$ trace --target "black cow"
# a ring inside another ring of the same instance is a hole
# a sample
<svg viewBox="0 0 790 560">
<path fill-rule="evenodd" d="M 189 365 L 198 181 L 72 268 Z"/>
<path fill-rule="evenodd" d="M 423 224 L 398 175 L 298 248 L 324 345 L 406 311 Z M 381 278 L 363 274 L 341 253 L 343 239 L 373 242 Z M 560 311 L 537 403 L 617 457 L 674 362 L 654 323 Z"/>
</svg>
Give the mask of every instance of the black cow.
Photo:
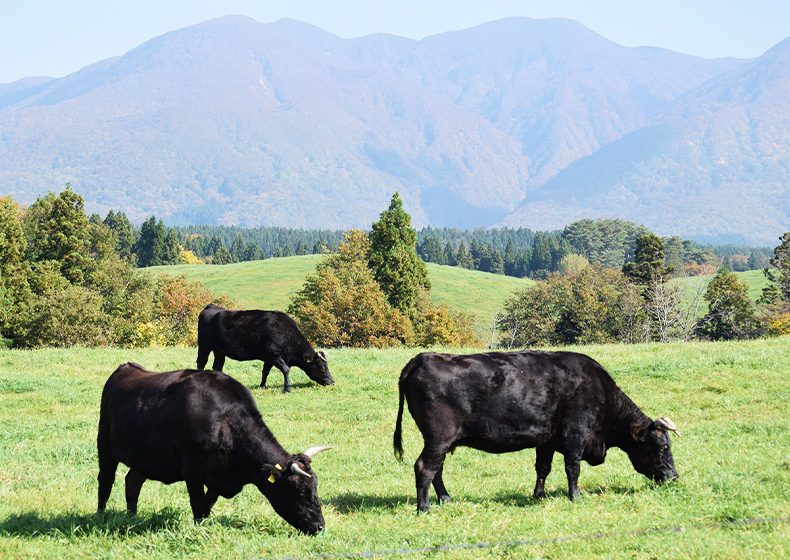
<svg viewBox="0 0 790 560">
<path fill-rule="evenodd" d="M 105 384 L 102 395 L 97 443 L 99 464 L 98 487 L 98 511 L 104 511 L 113 486 L 118 463 L 122 462 L 130 468 L 125 480 L 125 491 L 128 512 L 135 514 L 142 484 L 149 478 L 168 484 L 185 480 L 195 521 L 207 517 L 219 495 L 229 499 L 239 493 L 246 484 L 255 484 L 280 516 L 296 528 L 308 534 L 315 534 L 325 527 L 317 491 L 317 479 L 311 468 L 311 456 L 329 447 L 315 447 L 297 455 L 289 454 L 277 441 L 263 421 L 252 395 L 246 387 L 223 373 L 214 371 L 182 370 L 163 373 L 149 372 L 138 364 L 128 363 L 118 367 Z"/>
<path fill-rule="evenodd" d="M 588 356 L 569 352 L 525 351 L 463 355 L 423 353 L 413 358 L 402 371 L 399 383 L 400 401 L 393 442 L 396 455 L 402 460 L 403 454 L 401 435 L 404 398 L 424 440 L 424 448 L 414 466 L 419 510 L 430 511 L 428 490 L 432 482 L 440 501 L 452 501 L 441 479 L 445 455 L 461 445 L 493 453 L 510 452 L 535 447 L 537 480 L 534 492 L 536 499 L 545 497 L 544 483 L 550 472 L 554 452 L 564 454 L 570 500 L 579 497 L 577 483 L 582 459 L 593 465 L 603 464 L 608 448 L 618 447 L 627 453 L 636 471 L 656 481 L 664 481 L 677 478 L 667 430 L 678 431 L 667 417 L 652 421 L 620 390 L 605 369 Z"/>
<path fill-rule="evenodd" d="M 198 349 L 197 368 L 204 369 L 210 353 L 214 352 L 213 370 L 222 371 L 226 356 L 238 361 L 259 360 L 264 361 L 260 387 L 265 387 L 270 370 L 274 365 L 284 374 L 284 392 L 290 392 L 291 386 L 289 375 L 290 367 L 297 366 L 306 372 L 309 378 L 321 385 L 335 385 L 329 372 L 326 353 L 322 351 L 316 352 L 305 338 L 295 321 L 285 313 L 278 311 L 246 310 L 229 310 L 210 303 L 200 314 L 198 320 Z"/>
</svg>

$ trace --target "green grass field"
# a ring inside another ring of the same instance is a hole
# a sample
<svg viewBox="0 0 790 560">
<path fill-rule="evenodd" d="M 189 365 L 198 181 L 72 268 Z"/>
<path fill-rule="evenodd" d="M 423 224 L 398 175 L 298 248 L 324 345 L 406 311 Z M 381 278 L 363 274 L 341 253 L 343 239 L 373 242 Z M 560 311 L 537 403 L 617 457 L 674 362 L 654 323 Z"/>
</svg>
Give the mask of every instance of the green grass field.
<svg viewBox="0 0 790 560">
<path fill-rule="evenodd" d="M 249 309 L 265 309 L 285 311 L 291 302 L 291 298 L 302 286 L 307 275 L 315 273 L 315 265 L 320 258 L 319 254 L 302 256 L 277 258 L 219 266 L 197 265 L 183 265 L 154 267 L 142 269 L 151 273 L 186 274 L 188 279 L 203 282 L 215 293 L 223 293 L 237 300 L 240 308 Z M 507 296 L 517 289 L 533 282 L 528 280 L 427 263 L 428 272 L 432 287 L 433 300 L 435 304 L 444 304 L 471 314 L 474 318 L 484 323 Z"/>
<path fill-rule="evenodd" d="M 280 519 L 252 485 L 230 501 L 220 498 L 209 520 L 194 526 L 184 484 L 145 483 L 141 496 L 139 517 L 125 514 L 122 466 L 106 514 L 96 514 L 97 466 L 95 443 L 100 395 L 104 381 L 118 364 L 134 360 L 155 371 L 193 366 L 197 351 L 189 348 L 0 350 L 0 558 L 303 558 L 401 550 L 413 551 L 394 557 L 411 558 L 778 558 L 790 556 L 790 338 L 744 342 L 588 346 L 577 349 L 601 361 L 628 395 L 652 417 L 670 416 L 683 434 L 673 438 L 673 451 L 680 480 L 663 486 L 654 485 L 633 470 L 625 454 L 613 448 L 602 466 L 582 465 L 580 501 L 570 503 L 560 455 L 547 482 L 548 499 L 539 502 L 532 499 L 534 450 L 494 456 L 462 447 L 447 459 L 444 478 L 455 503 L 438 506 L 433 495 L 431 514 L 416 514 L 413 463 L 422 448 L 420 435 L 408 414 L 404 426 L 405 464 L 394 460 L 391 441 L 397 407 L 397 375 L 416 350 L 332 350 L 330 364 L 336 387 L 317 387 L 299 369 L 292 372 L 293 393 L 282 395 L 282 376 L 272 373 L 267 391 L 258 389 L 260 362 L 228 362 L 226 372 L 250 387 L 270 428 L 287 449 L 295 453 L 315 444 L 336 446 L 315 458 L 327 529 L 315 538 L 301 535 Z M 446 545 L 450 548 L 428 552 L 417 550 Z"/>
</svg>

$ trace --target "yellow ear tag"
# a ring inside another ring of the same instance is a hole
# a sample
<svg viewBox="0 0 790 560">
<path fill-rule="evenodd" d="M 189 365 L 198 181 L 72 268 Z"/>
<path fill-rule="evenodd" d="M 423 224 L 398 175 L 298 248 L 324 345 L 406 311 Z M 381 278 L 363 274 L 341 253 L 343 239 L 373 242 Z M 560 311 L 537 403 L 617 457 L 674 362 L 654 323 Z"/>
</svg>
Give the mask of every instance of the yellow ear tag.
<svg viewBox="0 0 790 560">
<path fill-rule="evenodd" d="M 271 471 L 268 480 L 270 483 L 274 483 L 276 479 L 276 477 L 273 471 Z"/>
<path fill-rule="evenodd" d="M 278 470 L 282 471 L 283 470 L 282 468 L 279 464 L 275 464 L 275 468 Z"/>
</svg>

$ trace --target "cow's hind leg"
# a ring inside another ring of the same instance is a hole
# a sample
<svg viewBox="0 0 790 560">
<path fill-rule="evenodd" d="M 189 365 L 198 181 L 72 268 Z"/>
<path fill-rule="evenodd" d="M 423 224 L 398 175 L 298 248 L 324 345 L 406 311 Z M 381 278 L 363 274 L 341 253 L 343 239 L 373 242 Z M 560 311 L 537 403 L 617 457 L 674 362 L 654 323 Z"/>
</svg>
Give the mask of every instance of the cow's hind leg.
<svg viewBox="0 0 790 560">
<path fill-rule="evenodd" d="M 262 370 L 262 374 L 260 387 L 265 389 L 267 379 L 270 372 L 274 364 L 271 362 L 264 362 Z"/>
<path fill-rule="evenodd" d="M 212 367 L 213 371 L 222 371 L 224 366 L 225 360 L 225 354 L 218 352 L 215 348 L 214 353 L 214 361 Z"/>
<path fill-rule="evenodd" d="M 197 365 L 197 369 L 203 370 L 208 361 L 209 355 L 211 350 L 205 346 L 201 346 L 200 343 L 198 348 Z"/>
<path fill-rule="evenodd" d="M 447 503 L 452 502 L 451 498 L 445 487 L 443 480 L 443 461 L 442 463 L 434 476 L 433 482 L 433 486 L 435 490 L 440 501 Z"/>
<path fill-rule="evenodd" d="M 436 452 L 425 447 L 414 465 L 417 495 L 417 506 L 419 511 L 426 512 L 430 511 L 429 493 L 432 482 L 441 500 L 443 496 L 449 497 L 442 481 L 441 473 L 446 453 Z M 436 485 L 437 477 L 438 472 L 438 486 Z"/>
<path fill-rule="evenodd" d="M 269 369 L 271 369 L 271 365 L 275 366 L 282 371 L 284 378 L 284 383 L 283 392 L 287 393 L 291 391 L 291 384 L 290 380 L 289 375 L 290 368 L 281 357 L 277 357 L 274 361 L 270 363 Z"/>
<path fill-rule="evenodd" d="M 100 427 L 97 443 L 99 463 L 98 486 L 98 511 L 104 511 L 114 483 L 117 468 L 119 463 L 112 454 L 109 443 L 104 430 Z"/>
<path fill-rule="evenodd" d="M 555 453 L 554 449 L 546 447 L 536 447 L 536 459 L 535 466 L 537 478 L 536 485 L 533 494 L 534 498 L 538 499 L 542 499 L 546 497 L 545 488 L 545 481 L 550 473 L 554 454 Z"/>
<path fill-rule="evenodd" d="M 125 494 L 128 513 L 136 515 L 139 497 L 143 483 L 146 481 L 146 478 L 138 472 L 133 469 L 130 469 L 125 478 Z"/>
</svg>

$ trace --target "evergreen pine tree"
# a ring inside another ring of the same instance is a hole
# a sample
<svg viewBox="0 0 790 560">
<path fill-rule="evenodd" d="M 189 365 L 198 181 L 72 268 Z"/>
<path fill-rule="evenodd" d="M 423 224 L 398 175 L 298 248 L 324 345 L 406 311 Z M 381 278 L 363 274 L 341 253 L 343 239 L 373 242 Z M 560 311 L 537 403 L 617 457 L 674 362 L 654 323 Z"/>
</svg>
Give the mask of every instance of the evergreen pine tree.
<svg viewBox="0 0 790 560">
<path fill-rule="evenodd" d="M 541 275 L 549 272 L 552 266 L 552 259 L 551 250 L 548 237 L 544 232 L 537 232 L 535 236 L 534 243 L 532 250 L 529 270 L 532 275 Z"/>
<path fill-rule="evenodd" d="M 245 254 L 245 244 L 243 239 L 240 233 L 237 233 L 230 250 L 231 258 L 234 263 L 243 261 Z"/>
<path fill-rule="evenodd" d="M 396 190 L 392 198 L 389 208 L 380 214 L 380 219 L 372 224 L 372 229 L 369 235 L 370 241 L 369 266 L 392 306 L 407 313 L 415 308 L 419 295 L 424 290 L 430 290 L 430 285 L 425 264 L 417 255 L 415 249 L 417 235 L 411 225 L 411 216 L 403 210 L 401 198 Z"/>
<path fill-rule="evenodd" d="M 137 256 L 137 263 L 139 267 L 144 267 L 157 266 L 165 264 L 165 246 L 166 232 L 165 227 L 161 219 L 157 222 L 156 218 L 153 214 L 142 224 L 140 232 L 140 237 L 135 245 L 135 253 Z"/>
<path fill-rule="evenodd" d="M 223 243 L 214 255 L 212 260 L 212 264 L 219 265 L 232 264 L 232 255 Z"/>
<path fill-rule="evenodd" d="M 116 251 L 120 257 L 128 260 L 132 258 L 135 240 L 133 230 L 130 222 L 123 212 L 114 213 L 111 208 L 102 223 L 108 227 L 114 232 L 116 239 Z"/>
<path fill-rule="evenodd" d="M 662 281 L 674 271 L 674 266 L 665 266 L 664 251 L 664 245 L 659 237 L 652 233 L 638 237 L 636 241 L 636 247 L 634 255 L 634 262 L 625 264 L 622 269 L 623 274 L 631 279 L 635 283 L 646 286 L 657 280 Z"/>
</svg>

